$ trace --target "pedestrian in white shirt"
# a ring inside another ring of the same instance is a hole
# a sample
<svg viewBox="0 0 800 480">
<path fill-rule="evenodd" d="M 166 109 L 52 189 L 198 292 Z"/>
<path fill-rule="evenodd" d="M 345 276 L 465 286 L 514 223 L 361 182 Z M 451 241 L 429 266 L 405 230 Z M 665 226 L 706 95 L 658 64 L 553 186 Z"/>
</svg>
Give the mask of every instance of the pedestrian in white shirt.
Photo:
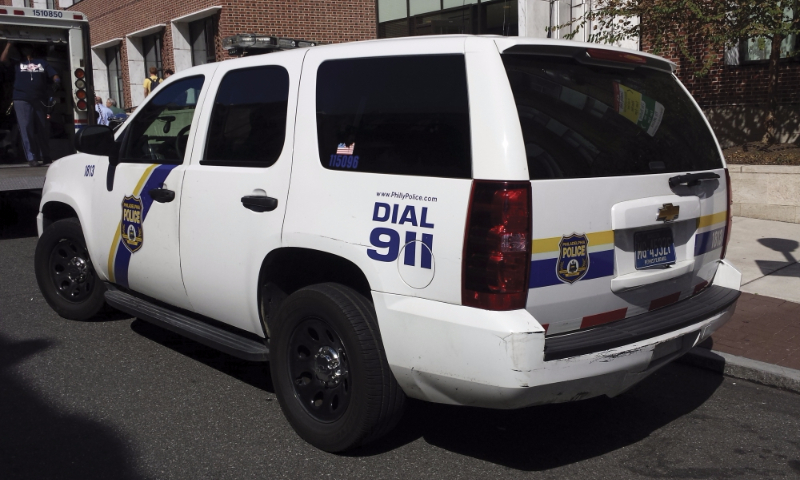
<svg viewBox="0 0 800 480">
<path fill-rule="evenodd" d="M 99 125 L 109 125 L 109 117 L 114 114 L 109 108 L 104 105 L 101 97 L 97 96 L 95 99 L 95 109 L 98 114 L 97 123 Z"/>
</svg>

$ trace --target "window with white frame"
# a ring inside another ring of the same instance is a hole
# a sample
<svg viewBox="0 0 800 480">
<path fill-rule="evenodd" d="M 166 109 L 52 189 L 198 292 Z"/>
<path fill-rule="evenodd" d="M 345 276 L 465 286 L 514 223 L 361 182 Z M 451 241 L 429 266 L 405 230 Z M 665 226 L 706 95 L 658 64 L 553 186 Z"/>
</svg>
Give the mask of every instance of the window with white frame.
<svg viewBox="0 0 800 480">
<path fill-rule="evenodd" d="M 125 108 L 123 79 L 120 46 L 118 45 L 105 49 L 105 56 L 108 78 L 109 97 L 116 101 L 117 107 L 123 109 Z"/>
<path fill-rule="evenodd" d="M 192 65 L 195 66 L 216 62 L 215 47 L 215 35 L 216 31 L 215 24 L 215 17 L 211 16 L 189 23 L 190 42 L 192 58 Z"/>
<path fill-rule="evenodd" d="M 155 34 L 142 37 L 142 52 L 144 59 L 144 77 L 146 78 L 150 76 L 150 67 L 156 67 L 158 78 L 163 78 L 162 45 L 162 34 L 160 32 Z"/>
</svg>

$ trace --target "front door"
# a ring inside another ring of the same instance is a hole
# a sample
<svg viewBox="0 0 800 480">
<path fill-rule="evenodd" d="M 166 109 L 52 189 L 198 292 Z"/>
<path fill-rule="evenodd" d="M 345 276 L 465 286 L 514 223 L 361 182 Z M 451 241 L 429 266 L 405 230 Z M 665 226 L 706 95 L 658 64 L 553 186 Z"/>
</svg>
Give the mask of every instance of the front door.
<svg viewBox="0 0 800 480">
<path fill-rule="evenodd" d="M 196 312 L 257 334 L 263 334 L 257 303 L 259 274 L 262 262 L 270 251 L 281 246 L 281 234 L 291 172 L 295 106 L 302 56 L 257 56 L 233 64 L 221 63 L 209 90 L 216 92 L 212 107 L 204 109 L 198 122 L 197 147 L 186 170 L 183 187 L 183 206 L 180 218 L 180 241 L 182 268 L 188 297 Z"/>
<path fill-rule="evenodd" d="M 95 189 L 93 207 L 99 223 L 95 235 L 106 257 L 97 262 L 97 268 L 105 273 L 110 282 L 123 287 L 183 308 L 189 308 L 180 270 L 178 225 L 184 165 L 183 161 L 191 147 L 192 128 L 193 120 L 205 79 L 202 74 L 175 81 L 157 90 L 147 103 L 142 105 L 126 126 L 121 138 L 120 162 L 106 188 Z"/>
</svg>

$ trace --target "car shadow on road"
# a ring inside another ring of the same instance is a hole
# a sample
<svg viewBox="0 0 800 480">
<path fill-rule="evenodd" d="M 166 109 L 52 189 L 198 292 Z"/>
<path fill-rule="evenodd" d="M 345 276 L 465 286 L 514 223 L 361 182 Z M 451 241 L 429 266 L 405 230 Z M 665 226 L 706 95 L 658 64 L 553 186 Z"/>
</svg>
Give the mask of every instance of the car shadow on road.
<svg viewBox="0 0 800 480">
<path fill-rule="evenodd" d="M 50 347 L 52 343 L 46 340 L 34 340 L 15 342 L 0 335 L 0 433 L 0 468 L 3 480 L 20 479 L 73 478 L 77 479 L 98 478 L 133 479 L 145 478 L 133 462 L 136 453 L 126 447 L 126 441 L 120 434 L 102 423 L 75 413 L 63 410 L 42 397 L 14 373 L 15 366 Z"/>
<path fill-rule="evenodd" d="M 37 231 L 36 218 L 38 211 L 40 197 L 39 193 L 24 191 L 22 192 L 0 192 L 0 239 L 11 239 L 37 236 Z"/>
<path fill-rule="evenodd" d="M 627 392 L 613 399 L 602 397 L 577 402 L 540 406 L 517 410 L 497 410 L 443 405 L 411 400 L 404 416 L 397 427 L 388 435 L 374 443 L 343 454 L 349 457 L 366 457 L 384 454 L 422 438 L 425 442 L 446 450 L 519 470 L 542 471 L 600 456 L 636 443 L 679 418 L 690 414 L 706 402 L 723 382 L 722 375 L 680 364 L 669 364 Z M 131 326 L 132 330 L 153 341 L 239 380 L 274 394 L 268 364 L 243 361 L 137 319 Z"/>
<path fill-rule="evenodd" d="M 384 439 L 348 454 L 354 456 L 372 456 L 392 450 L 421 437 L 428 443 L 446 450 L 519 470 L 532 471 L 548 470 L 602 455 L 632 445 L 679 418 L 688 415 L 707 401 L 722 383 L 723 377 L 706 371 L 678 364 L 670 364 L 629 391 L 613 399 L 602 397 L 577 402 L 539 406 L 518 410 L 495 410 L 449 406 L 413 401 L 397 429 Z"/>
<path fill-rule="evenodd" d="M 221 352 L 144 321 L 137 319 L 130 326 L 133 331 L 176 352 L 186 356 L 218 371 L 254 387 L 270 393 L 274 392 L 269 370 L 269 364 L 264 362 L 249 362 Z"/>
</svg>

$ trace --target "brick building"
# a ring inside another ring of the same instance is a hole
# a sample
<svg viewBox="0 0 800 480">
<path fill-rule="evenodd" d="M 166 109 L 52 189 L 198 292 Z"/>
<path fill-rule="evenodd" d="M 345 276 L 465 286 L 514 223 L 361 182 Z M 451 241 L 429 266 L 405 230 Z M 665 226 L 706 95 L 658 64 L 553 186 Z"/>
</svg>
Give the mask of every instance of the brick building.
<svg viewBox="0 0 800 480">
<path fill-rule="evenodd" d="M 591 0 L 298 0 L 290 2 L 275 0 L 0 0 L 8 5 L 77 10 L 87 14 L 90 22 L 95 87 L 99 96 L 115 98 L 124 107 L 136 107 L 144 97 L 142 83 L 150 66 L 178 71 L 196 65 L 229 58 L 221 44 L 222 38 L 239 33 L 251 33 L 307 39 L 327 43 L 416 35 L 466 33 L 561 38 L 570 32 L 563 29 L 547 33 L 547 27 L 564 24 L 591 8 Z M 692 66 L 674 50 L 665 55 L 679 65 L 678 74 L 708 116 L 720 140 L 726 145 L 761 139 L 766 103 L 768 68 L 764 44 L 748 39 L 736 50 L 719 53 L 710 74 L 700 78 L 694 76 Z M 794 57 L 781 61 L 778 91 L 780 141 L 794 141 L 800 132 L 800 58 Z M 797 37 L 785 40 L 787 56 L 799 48 Z M 628 48 L 648 50 L 647 42 L 631 41 L 621 45 Z M 699 51 L 705 48 L 701 41 L 694 46 Z"/>
<path fill-rule="evenodd" d="M 95 92 L 104 98 L 113 97 L 121 107 L 137 107 L 144 98 L 143 82 L 150 67 L 154 66 L 161 72 L 168 68 L 178 71 L 197 65 L 230 58 L 222 48 L 221 38 L 240 33 L 249 33 L 307 39 L 328 43 L 376 38 L 376 0 L 296 0 L 291 2 L 273 0 L 1 0 L 7 5 L 76 10 L 85 13 L 89 19 Z"/>
<path fill-rule="evenodd" d="M 768 106 L 767 95 L 769 78 L 768 63 L 770 44 L 749 40 L 741 42 L 736 48 L 725 51 L 721 49 L 714 56 L 714 62 L 706 75 L 695 76 L 696 66 L 674 48 L 660 54 L 678 64 L 677 74 L 704 111 L 723 147 L 760 140 L 765 132 L 764 123 Z M 778 64 L 777 111 L 778 141 L 783 142 L 795 142 L 800 134 L 800 57 L 791 55 L 798 50 L 798 39 L 792 36 L 782 42 L 782 58 Z M 706 46 L 699 40 L 692 45 L 692 55 L 700 57 Z M 645 41 L 643 51 L 651 50 Z"/>
</svg>

